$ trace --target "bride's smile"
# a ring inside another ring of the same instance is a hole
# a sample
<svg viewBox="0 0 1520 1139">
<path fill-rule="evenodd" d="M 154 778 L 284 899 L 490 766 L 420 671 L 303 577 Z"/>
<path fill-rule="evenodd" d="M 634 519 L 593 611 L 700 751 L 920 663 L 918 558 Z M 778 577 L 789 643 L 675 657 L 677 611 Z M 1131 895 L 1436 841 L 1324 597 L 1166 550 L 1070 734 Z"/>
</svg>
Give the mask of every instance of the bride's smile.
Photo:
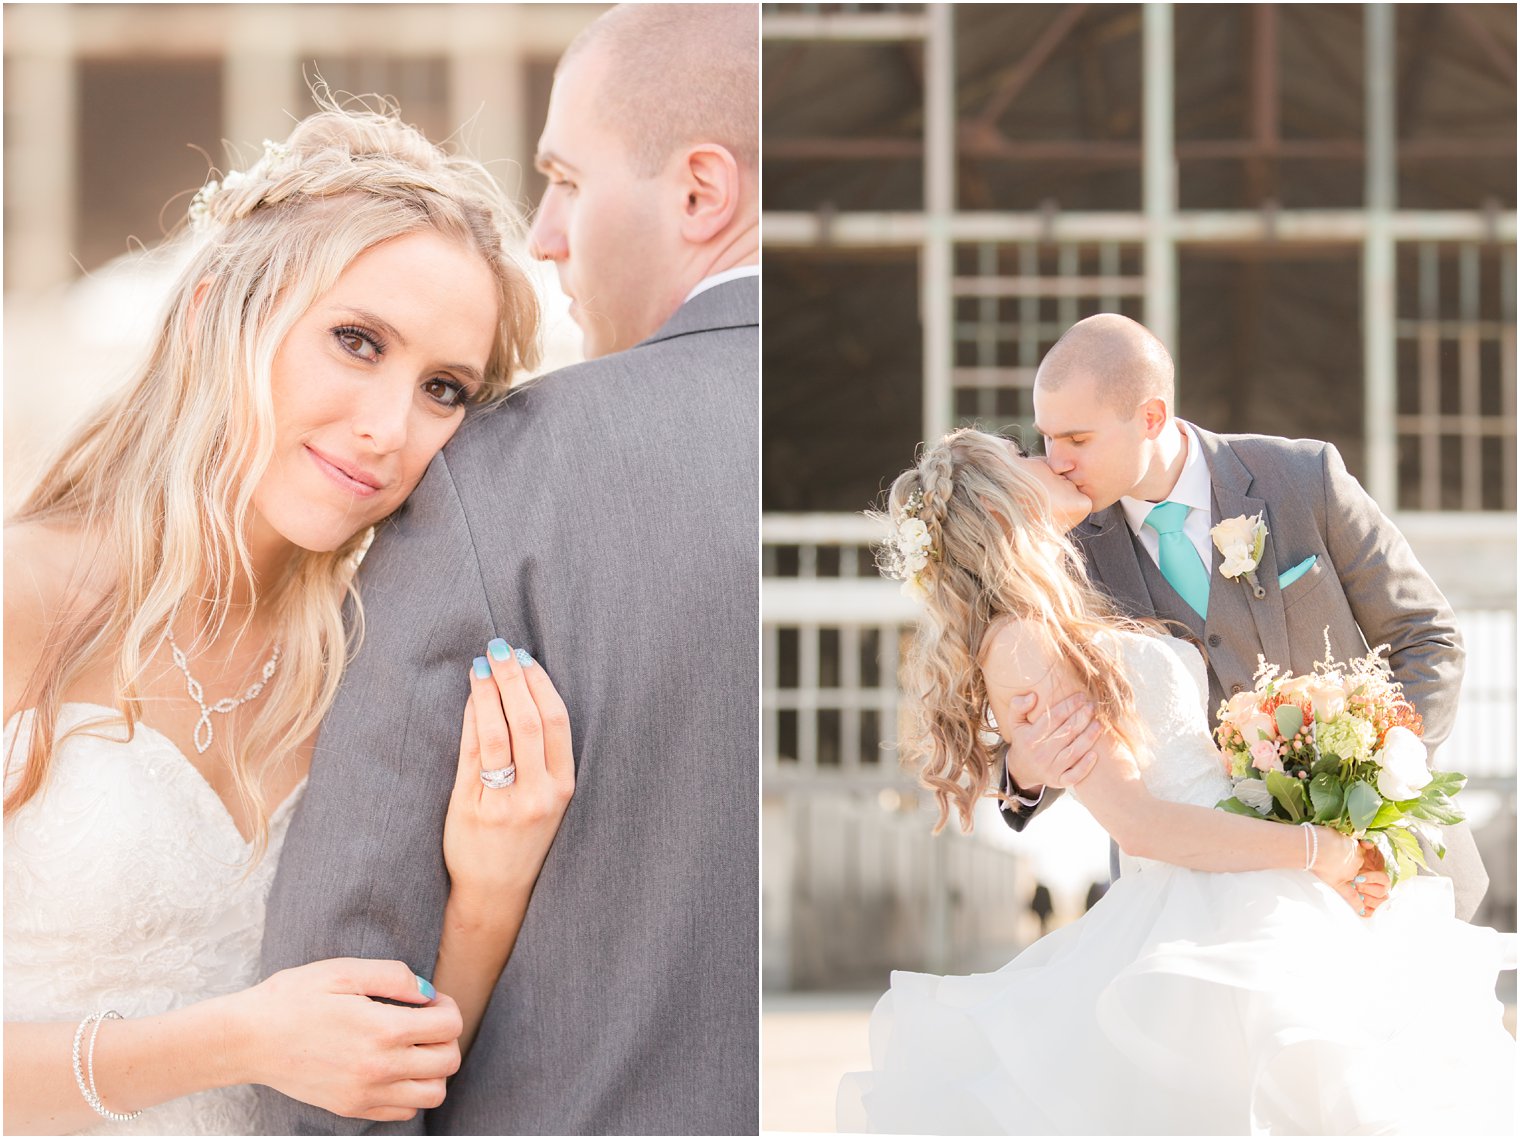
<svg viewBox="0 0 1520 1139">
<path fill-rule="evenodd" d="M 498 324 L 494 279 L 478 254 L 436 232 L 420 232 L 391 239 L 361 254 L 294 324 L 277 351 L 272 367 L 271 396 L 276 424 L 274 455 L 253 496 L 256 530 L 271 541 L 316 551 L 331 550 L 395 510 L 417 485 L 428 465 L 463 420 L 467 402 L 480 390 Z"/>
</svg>

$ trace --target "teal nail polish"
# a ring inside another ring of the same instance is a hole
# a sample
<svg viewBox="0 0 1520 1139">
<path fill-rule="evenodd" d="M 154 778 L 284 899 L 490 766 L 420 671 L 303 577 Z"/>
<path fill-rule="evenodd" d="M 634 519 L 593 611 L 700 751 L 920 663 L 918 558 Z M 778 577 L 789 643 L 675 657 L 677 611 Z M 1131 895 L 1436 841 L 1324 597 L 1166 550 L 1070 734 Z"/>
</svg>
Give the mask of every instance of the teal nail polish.
<svg viewBox="0 0 1520 1139">
<path fill-rule="evenodd" d="M 496 638 L 489 642 L 487 648 L 490 656 L 493 660 L 500 661 L 506 660 L 512 653 L 512 648 L 504 639 Z"/>
<path fill-rule="evenodd" d="M 420 976 L 414 974 L 420 992 L 426 999 L 430 1001 L 436 998 L 436 991 L 433 985 L 428 981 Z"/>
<path fill-rule="evenodd" d="M 1354 883 L 1359 884 L 1363 883 L 1367 880 L 1364 875 L 1357 875 L 1353 880 Z"/>
<path fill-rule="evenodd" d="M 474 675 L 480 679 L 486 679 L 491 675 L 489 663 L 484 656 L 474 658 L 473 667 Z"/>
<path fill-rule="evenodd" d="M 535 662 L 533 657 L 524 649 L 520 648 L 515 650 L 515 655 L 518 662 L 525 669 L 533 666 Z"/>
</svg>

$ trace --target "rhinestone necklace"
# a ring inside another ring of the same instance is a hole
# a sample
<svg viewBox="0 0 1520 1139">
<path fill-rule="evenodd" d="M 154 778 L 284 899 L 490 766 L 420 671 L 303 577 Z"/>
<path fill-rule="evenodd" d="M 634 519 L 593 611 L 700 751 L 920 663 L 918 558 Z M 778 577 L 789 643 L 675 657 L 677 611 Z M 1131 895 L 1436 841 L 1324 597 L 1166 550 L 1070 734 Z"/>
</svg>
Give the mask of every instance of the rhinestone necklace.
<svg viewBox="0 0 1520 1139">
<path fill-rule="evenodd" d="M 173 661 L 185 676 L 187 693 L 198 706 L 201 714 L 194 731 L 193 740 L 198 754 L 203 754 L 210 746 L 213 740 L 212 713 L 228 714 L 240 706 L 258 697 L 277 670 L 281 655 L 281 645 L 276 643 L 271 657 L 263 666 L 260 679 L 253 684 L 239 697 L 226 697 L 209 706 L 205 703 L 203 686 L 191 675 L 186 656 L 175 641 L 171 631 L 166 631 Z"/>
</svg>

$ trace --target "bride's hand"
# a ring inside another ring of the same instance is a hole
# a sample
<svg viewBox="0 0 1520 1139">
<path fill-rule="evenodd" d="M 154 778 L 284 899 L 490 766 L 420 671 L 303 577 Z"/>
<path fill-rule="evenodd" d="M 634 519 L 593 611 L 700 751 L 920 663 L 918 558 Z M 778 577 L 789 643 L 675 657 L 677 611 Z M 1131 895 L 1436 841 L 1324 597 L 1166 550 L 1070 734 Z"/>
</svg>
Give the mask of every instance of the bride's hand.
<svg viewBox="0 0 1520 1139">
<path fill-rule="evenodd" d="M 575 778 L 569 718 L 564 703 L 542 667 L 525 650 L 509 651 L 504 642 L 494 640 L 486 658 L 490 673 L 482 678 L 477 667 L 471 670 L 471 694 L 464 715 L 456 783 L 450 801 L 444 831 L 444 857 L 451 881 L 451 905 L 484 914 L 510 903 L 525 905 L 574 791 Z M 491 787 L 484 785 L 480 773 L 515 768 L 515 779 L 509 786 Z"/>
<path fill-rule="evenodd" d="M 447 1080 L 460 1066 L 461 1015 L 453 1000 L 442 993 L 429 997 L 410 968 L 399 961 L 339 957 L 277 972 L 258 985 L 225 997 L 227 1070 L 235 1083 L 261 1083 L 302 1101 L 343 1116 L 379 1121 L 402 1121 L 443 1102 Z M 420 1007 L 400 1007 L 371 1000 L 376 996 Z"/>
<path fill-rule="evenodd" d="M 1328 827 L 1316 826 L 1319 847 L 1312 872 L 1333 889 L 1361 916 L 1370 917 L 1388 898 L 1389 878 L 1381 869 L 1381 860 L 1377 859 L 1376 868 L 1368 862 L 1367 850 L 1371 848 L 1375 857 L 1376 851 L 1369 844 L 1355 840 Z"/>
</svg>

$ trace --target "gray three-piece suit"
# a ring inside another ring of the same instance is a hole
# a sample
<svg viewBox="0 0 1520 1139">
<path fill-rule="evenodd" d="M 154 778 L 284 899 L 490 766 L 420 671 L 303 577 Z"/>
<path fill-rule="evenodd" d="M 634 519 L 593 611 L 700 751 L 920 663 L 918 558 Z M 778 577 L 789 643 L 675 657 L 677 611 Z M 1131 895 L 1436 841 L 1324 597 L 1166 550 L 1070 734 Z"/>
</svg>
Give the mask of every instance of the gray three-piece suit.
<svg viewBox="0 0 1520 1139">
<path fill-rule="evenodd" d="M 440 847 L 472 661 L 495 635 L 529 650 L 553 678 L 572 716 L 578 786 L 539 880 L 514 951 L 444 1106 L 402 1126 L 344 1120 L 263 1089 L 266 1127 L 289 1133 L 419 1132 L 465 1134 L 752 1134 L 757 1131 L 758 823 L 757 779 L 758 279 L 722 283 L 688 300 L 656 335 L 627 351 L 562 370 L 513 394 L 504 405 L 468 419 L 403 510 L 382 527 L 359 575 L 367 633 L 321 732 L 304 801 L 292 822 L 269 904 L 263 973 L 331 956 L 398 958 L 426 977 L 433 969 L 448 884 Z"/>
<path fill-rule="evenodd" d="M 1312 673 L 1314 663 L 1324 658 L 1326 629 L 1334 658 L 1343 662 L 1365 654 L 1369 646 L 1390 645 L 1386 660 L 1424 721 L 1424 740 L 1433 752 L 1449 736 L 1456 716 L 1465 655 L 1452 610 L 1399 531 L 1348 471 L 1335 447 L 1325 442 L 1252 435 L 1219 435 L 1195 427 L 1211 477 L 1213 521 L 1260 514 L 1269 530 L 1257 578 L 1266 596 L 1256 599 L 1245 578 L 1231 580 L 1219 573 L 1222 555 L 1213 548 L 1207 616 L 1202 619 L 1169 585 L 1130 528 L 1118 503 L 1091 516 L 1071 534 L 1086 558 L 1089 577 L 1131 614 L 1182 623 L 1200 646 L 1208 665 L 1210 724 L 1223 698 L 1252 687 L 1259 656 L 1298 675 Z M 1489 882 L 1466 824 L 1445 829 L 1446 858 L 1430 860 L 1438 872 L 1453 879 L 1458 916 L 1471 918 Z M 1005 821 L 1020 830 L 1036 811 L 1005 807 Z M 1313 556 L 1315 564 L 1282 590 L 1280 576 Z M 1461 755 L 1436 755 L 1436 768 L 1463 770 Z"/>
</svg>

